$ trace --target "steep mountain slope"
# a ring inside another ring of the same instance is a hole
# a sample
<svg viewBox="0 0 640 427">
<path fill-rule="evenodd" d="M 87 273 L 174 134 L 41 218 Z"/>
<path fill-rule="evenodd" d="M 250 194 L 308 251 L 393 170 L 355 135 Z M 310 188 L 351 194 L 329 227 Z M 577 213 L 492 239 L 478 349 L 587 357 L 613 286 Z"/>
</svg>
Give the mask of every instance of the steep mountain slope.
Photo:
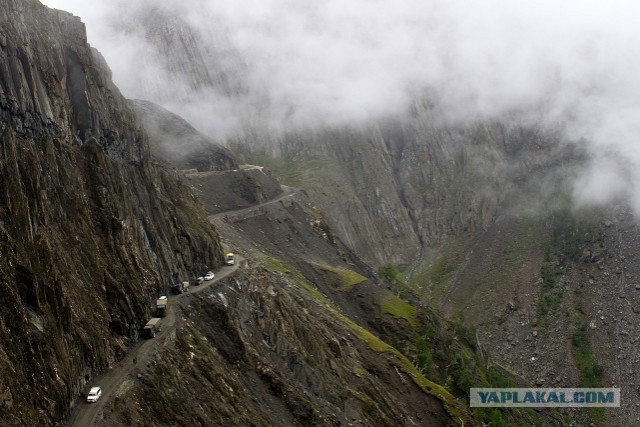
<svg viewBox="0 0 640 427">
<path fill-rule="evenodd" d="M 556 190 L 548 184 L 562 177 L 569 177 L 582 157 L 573 147 L 558 144 L 559 135 L 517 125 L 493 124 L 457 125 L 444 122 L 431 110 L 420 110 L 416 107 L 413 117 L 391 119 L 364 127 L 313 131 L 289 134 L 279 145 L 280 152 L 274 159 L 272 152 L 253 146 L 250 141 L 232 147 L 251 161 L 258 159 L 273 167 L 274 172 L 285 170 L 281 177 L 305 188 L 326 215 L 327 222 L 350 247 L 374 266 L 391 265 L 406 268 L 419 261 L 424 252 L 456 235 L 485 229 L 495 220 L 498 210 L 502 208 L 506 195 L 524 185 L 537 186 L 538 191 L 532 200 L 519 199 L 517 209 L 533 209 L 543 205 Z M 277 168 L 281 158 L 288 162 L 286 168 Z"/>
<path fill-rule="evenodd" d="M 151 47 L 156 49 L 148 53 L 150 63 L 162 63 L 169 75 L 180 77 L 175 86 L 183 89 L 183 96 L 187 98 L 200 91 L 213 89 L 218 95 L 238 94 L 244 90 L 244 83 L 241 79 L 241 73 L 245 65 L 242 61 L 225 42 L 224 34 L 216 28 L 216 22 L 212 22 L 211 30 L 218 42 L 215 46 L 202 43 L 210 34 L 204 35 L 198 30 L 188 25 L 183 15 L 186 11 L 181 11 L 150 1 L 142 1 L 132 6 L 130 10 L 131 16 L 137 18 L 130 21 L 120 21 L 119 25 L 124 25 L 129 32 L 142 32 Z M 167 88 L 158 88 L 154 93 L 165 94 Z M 150 80 L 148 84 L 162 84 L 161 80 Z"/>
<path fill-rule="evenodd" d="M 628 206 L 622 203 L 605 209 L 552 209 L 545 215 L 502 215 L 486 232 L 454 238 L 433 255 L 412 281 L 418 293 L 451 316 L 463 316 L 466 322 L 476 327 L 482 348 L 491 349 L 492 359 L 501 365 L 510 367 L 521 376 L 540 386 L 616 386 L 630 394 L 622 400 L 620 410 L 579 411 L 570 415 L 583 423 L 595 422 L 602 425 L 632 425 L 639 416 L 635 396 L 638 379 L 635 371 L 638 311 L 634 302 L 639 288 L 637 267 L 633 261 L 639 254 L 637 222 Z"/>
<path fill-rule="evenodd" d="M 181 169 L 195 169 L 202 172 L 209 171 L 224 171 L 238 169 L 239 165 L 233 154 L 226 148 L 219 145 L 196 130 L 188 123 L 178 116 L 159 106 L 148 101 L 140 100 L 132 100 L 131 104 L 150 138 L 151 150 L 154 156 L 168 165 Z"/>
<path fill-rule="evenodd" d="M 235 276 L 172 307 L 182 319 L 175 331 L 160 339 L 154 358 L 143 362 L 118 388 L 115 399 L 101 415 L 99 425 L 126 424 L 140 425 L 172 423 L 203 425 L 454 425 L 496 422 L 555 425 L 562 423 L 549 415 L 540 416 L 524 411 L 475 411 L 471 420 L 464 403 L 468 384 L 485 385 L 510 380 L 495 369 L 487 369 L 481 356 L 473 352 L 473 339 L 464 328 L 449 324 L 428 310 L 416 309 L 359 273 L 361 262 L 333 237 L 330 229 L 304 206 L 309 202 L 302 194 L 292 194 L 285 198 L 239 211 L 211 217 L 227 243 L 245 256 L 247 261 Z"/>
<path fill-rule="evenodd" d="M 0 419 L 11 425 L 47 425 L 62 420 L 72 399 L 84 388 L 87 380 L 115 363 L 149 317 L 150 302 L 169 285 L 221 263 L 221 249 L 216 232 L 202 215 L 197 202 L 173 174 L 150 162 L 148 142 L 126 102 L 110 83 L 106 70 L 94 58 L 94 53 L 86 43 L 85 27 L 75 16 L 47 9 L 36 1 L 6 0 L 0 1 L 0 124 L 2 128 L 0 226 L 2 289 L 0 296 L 0 394 Z"/>
<path fill-rule="evenodd" d="M 557 386 L 617 386 L 634 391 L 636 382 L 629 367 L 629 358 L 635 360 L 633 346 L 620 337 L 633 336 L 633 325 L 639 320 L 629 299 L 635 297 L 635 270 L 625 259 L 632 259 L 639 248 L 634 237 L 635 223 L 625 202 L 604 210 L 577 209 L 572 207 L 570 181 L 587 157 L 579 148 L 563 141 L 556 133 L 518 126 L 497 124 L 472 127 L 447 127 L 418 114 L 413 121 L 401 120 L 361 130 L 328 131 L 311 137 L 297 134 L 281 144 L 282 155 L 271 160 L 275 166 L 284 158 L 298 171 L 293 175 L 311 197 L 335 235 L 373 264 L 388 272 L 387 283 L 392 284 L 410 300 L 417 300 L 477 330 L 478 346 L 491 361 L 517 375 L 525 383 Z M 638 417 L 633 397 L 624 402 L 622 411 L 561 411 L 570 419 L 603 425 L 632 422 Z M 269 158 L 263 153 L 253 154 L 245 148 L 247 158 Z M 617 217 L 624 232 L 612 232 L 618 225 Z M 610 248 L 615 248 L 616 255 L 608 255 Z"/>
<path fill-rule="evenodd" d="M 220 267 L 222 244 L 190 190 L 162 165 L 152 163 L 149 143 L 132 110 L 110 82 L 103 60 L 87 46 L 83 23 L 67 13 L 49 10 L 36 2 L 0 1 L 2 37 L 2 127 L 0 229 L 2 288 L 0 299 L 1 421 L 13 425 L 57 425 L 65 418 L 70 404 L 86 404 L 77 399 L 97 375 L 120 362 L 150 315 L 154 299 L 176 281 L 189 280 L 207 268 Z M 228 283 L 223 292 L 237 294 L 237 298 L 210 293 L 186 306 L 174 337 L 161 342 L 172 344 L 141 373 L 141 383 L 127 382 L 116 394 L 139 393 L 120 411 L 116 399 L 108 408 L 104 424 L 136 422 L 140 424 L 235 422 L 243 424 L 288 423 L 327 425 L 351 421 L 392 425 L 411 423 L 460 424 L 469 418 L 468 409 L 443 387 L 423 376 L 405 355 L 353 321 L 302 276 L 292 271 L 295 282 L 284 278 L 283 260 L 274 260 L 271 267 L 253 267 Z M 323 261 L 309 277 L 323 278 L 327 262 L 352 262 L 365 267 L 353 254 L 345 255 L 333 244 L 328 247 L 333 257 L 311 250 L 303 257 L 301 266 L 310 271 L 309 260 Z M 292 235 L 315 235 L 314 243 L 327 241 L 331 231 L 308 219 L 299 205 L 289 205 L 298 224 L 290 229 Z M 161 412 L 188 392 L 202 410 Z M 255 241 L 258 246 L 278 246 L 275 238 Z M 393 312 L 390 323 L 414 324 Z M 253 215 L 240 210 L 241 221 L 252 222 Z M 204 400 L 196 391 L 212 392 L 213 399 Z M 221 303 L 208 303 L 217 296 Z"/>
<path fill-rule="evenodd" d="M 135 100 L 130 102 L 149 137 L 151 152 L 154 158 L 171 168 L 179 169 L 182 176 L 186 178 L 201 201 L 206 212 L 210 214 L 243 208 L 271 199 L 283 192 L 277 180 L 264 167 L 249 165 L 239 165 L 235 155 L 226 148 L 216 143 L 210 138 L 199 132 L 183 119 L 154 103 L 142 100 Z"/>
<path fill-rule="evenodd" d="M 417 98 L 403 117 L 393 117 L 364 125 L 329 129 L 290 129 L 277 137 L 256 134 L 255 129 L 244 129 L 249 136 L 230 139 L 231 148 L 248 162 L 268 166 L 285 184 L 304 188 L 334 237 L 375 269 L 386 272 L 384 284 L 396 289 L 408 300 L 418 304 L 428 304 L 463 323 L 477 328 L 477 344 L 493 363 L 517 374 L 521 384 L 531 383 L 576 386 L 582 384 L 620 385 L 629 391 L 637 387 L 632 375 L 626 375 L 633 352 L 617 335 L 628 336 L 634 303 L 620 304 L 633 295 L 633 272 L 627 278 L 619 258 L 614 264 L 618 275 L 600 267 L 604 247 L 619 247 L 615 240 L 631 236 L 633 219 L 623 220 L 629 234 L 607 234 L 610 213 L 583 213 L 571 210 L 569 183 L 588 158 L 579 146 L 566 141 L 561 130 L 544 128 L 529 120 L 519 121 L 517 115 L 498 122 L 452 123 L 444 119 L 435 100 Z M 564 414 L 583 423 L 635 423 L 636 417 L 633 397 L 623 404 L 623 411 L 569 411 Z M 607 292 L 603 287 L 587 286 L 601 281 L 618 285 L 620 299 L 606 298 Z M 289 233 L 269 235 L 267 241 L 275 238 L 278 244 L 273 250 L 282 257 Z M 618 257 L 636 253 L 635 239 L 619 249 Z M 610 318 L 604 313 L 618 313 L 605 329 L 598 324 Z M 291 252 L 300 254 L 300 248 L 291 244 Z M 260 229 L 255 235 L 262 238 L 267 229 Z M 581 252 L 597 254 L 580 259 Z M 298 267 L 309 275 L 312 268 Z M 162 44 L 158 49 L 170 53 Z M 622 350 L 624 357 L 613 354 Z"/>
<path fill-rule="evenodd" d="M 140 379 L 132 379 L 130 388 L 116 400 L 114 411 L 107 414 L 102 425 L 125 424 L 141 425 L 175 423 L 182 425 L 265 425 L 284 426 L 301 425 L 421 425 L 449 425 L 453 423 L 439 399 L 422 391 L 412 380 L 403 360 L 394 353 L 378 353 L 359 337 L 361 331 L 318 303 L 278 273 L 250 267 L 242 275 L 231 280 L 216 292 L 212 291 L 181 307 L 181 314 L 189 320 L 173 336 L 156 358 L 140 370 Z"/>
</svg>

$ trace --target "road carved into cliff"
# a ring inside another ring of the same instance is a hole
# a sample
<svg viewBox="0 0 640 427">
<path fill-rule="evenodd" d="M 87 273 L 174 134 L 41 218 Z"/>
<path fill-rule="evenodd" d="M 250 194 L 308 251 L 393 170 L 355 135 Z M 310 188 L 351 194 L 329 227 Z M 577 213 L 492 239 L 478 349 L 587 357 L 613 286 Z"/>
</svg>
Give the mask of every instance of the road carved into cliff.
<svg viewBox="0 0 640 427">
<path fill-rule="evenodd" d="M 223 212 L 211 215 L 208 216 L 209 221 L 212 222 L 218 219 L 233 219 L 239 217 L 249 216 L 256 211 L 258 211 L 268 205 L 274 204 L 285 200 L 294 196 L 297 194 L 292 187 L 282 185 L 283 193 L 271 200 L 249 207 L 237 210 Z"/>
<path fill-rule="evenodd" d="M 236 255 L 236 262 L 234 266 L 227 266 L 218 272 L 213 280 L 196 287 L 192 287 L 190 292 L 170 297 L 166 316 L 161 323 L 161 332 L 155 338 L 142 341 L 130 350 L 125 358 L 107 372 L 92 380 L 91 385 L 101 386 L 103 394 L 100 399 L 95 403 L 90 404 L 78 397 L 67 423 L 69 427 L 75 426 L 82 427 L 96 425 L 96 419 L 121 388 L 126 388 L 125 381 L 137 367 L 147 362 L 152 354 L 160 349 L 163 343 L 176 328 L 176 309 L 178 301 L 186 299 L 191 295 L 202 291 L 222 279 L 236 272 L 244 261 L 243 257 Z M 212 222 L 217 219 L 228 219 L 240 216 L 246 216 L 268 205 L 277 203 L 296 195 L 294 189 L 283 185 L 283 193 L 276 198 L 257 205 L 242 209 L 224 212 L 208 216 L 209 221 Z"/>
<path fill-rule="evenodd" d="M 100 399 L 95 403 L 88 403 L 78 397 L 73 411 L 67 423 L 68 426 L 88 427 L 96 425 L 96 418 L 104 409 L 120 388 L 124 386 L 125 380 L 134 370 L 137 366 L 144 365 L 149 360 L 150 356 L 161 348 L 163 343 L 177 327 L 177 317 L 176 310 L 178 302 L 187 300 L 192 295 L 201 292 L 222 279 L 235 273 L 244 261 L 243 257 L 236 255 L 236 263 L 232 266 L 225 266 L 218 272 L 213 280 L 206 282 L 199 286 L 192 286 L 189 292 L 174 296 L 170 296 L 168 305 L 167 314 L 161 321 L 161 330 L 155 338 L 144 340 L 139 343 L 128 352 L 127 356 L 102 375 L 92 380 L 91 385 L 100 386 L 103 393 Z"/>
</svg>

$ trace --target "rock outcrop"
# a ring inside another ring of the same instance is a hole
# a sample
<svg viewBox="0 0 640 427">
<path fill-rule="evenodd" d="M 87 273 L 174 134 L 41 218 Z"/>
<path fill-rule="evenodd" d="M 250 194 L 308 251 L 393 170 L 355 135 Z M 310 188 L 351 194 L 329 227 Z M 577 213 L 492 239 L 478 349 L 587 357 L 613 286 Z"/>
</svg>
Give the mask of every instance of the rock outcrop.
<svg viewBox="0 0 640 427">
<path fill-rule="evenodd" d="M 194 169 L 200 172 L 233 170 L 239 168 L 238 160 L 228 149 L 216 143 L 210 138 L 199 132 L 183 119 L 158 105 L 149 101 L 139 100 L 132 100 L 131 104 L 149 137 L 152 154 L 156 158 L 175 168 L 183 170 Z"/>
<path fill-rule="evenodd" d="M 142 425 L 186 424 L 193 425 L 299 426 L 371 425 L 384 426 L 409 425 L 457 425 L 461 422 L 446 412 L 441 399 L 425 392 L 411 377 L 418 374 L 398 353 L 383 351 L 375 345 L 382 342 L 371 335 L 369 343 L 361 338 L 362 330 L 316 300 L 302 288 L 276 272 L 254 267 L 243 269 L 242 275 L 228 281 L 217 291 L 209 290 L 197 295 L 179 311 L 188 321 L 163 344 L 162 351 L 140 368 L 127 389 L 114 402 L 114 410 L 106 412 L 100 426 L 123 424 Z"/>
</svg>

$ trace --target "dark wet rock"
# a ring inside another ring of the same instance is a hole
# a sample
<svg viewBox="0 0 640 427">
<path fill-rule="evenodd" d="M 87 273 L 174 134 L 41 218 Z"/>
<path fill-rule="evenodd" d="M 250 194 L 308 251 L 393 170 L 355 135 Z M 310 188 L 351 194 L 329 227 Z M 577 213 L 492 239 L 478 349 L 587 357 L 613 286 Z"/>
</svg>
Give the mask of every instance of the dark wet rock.
<svg viewBox="0 0 640 427">
<path fill-rule="evenodd" d="M 187 279 L 221 263 L 222 250 L 216 233 L 203 214 L 195 198 L 177 176 L 151 161 L 147 138 L 127 102 L 111 83 L 109 72 L 86 43 L 84 24 L 75 16 L 47 8 L 34 1 L 1 0 L 0 5 L 0 125 L 1 129 L 0 174 L 3 190 L 0 196 L 0 232 L 2 291 L 0 295 L 0 373 L 0 393 L 4 396 L 0 405 L 3 423 L 47 426 L 63 419 L 71 402 L 91 378 L 114 364 L 137 338 L 139 328 L 149 319 L 151 301 L 175 280 Z M 32 398 L 37 388 L 39 399 Z"/>
</svg>

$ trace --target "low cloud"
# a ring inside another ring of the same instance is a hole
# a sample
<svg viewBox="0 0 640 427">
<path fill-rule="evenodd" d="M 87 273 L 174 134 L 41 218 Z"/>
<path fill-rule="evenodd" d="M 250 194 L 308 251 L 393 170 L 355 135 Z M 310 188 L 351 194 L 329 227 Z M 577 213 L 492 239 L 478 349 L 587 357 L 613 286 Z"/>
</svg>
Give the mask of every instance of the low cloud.
<svg viewBox="0 0 640 427">
<path fill-rule="evenodd" d="M 461 0 L 367 0 L 307 2 L 292 0 L 193 0 L 150 2 L 47 0 L 45 4 L 74 12 L 87 23 L 90 43 L 103 53 L 113 70 L 115 82 L 127 97 L 150 99 L 184 116 L 206 133 L 223 138 L 249 125 L 273 132 L 293 126 L 338 125 L 404 113 L 412 99 L 425 88 L 432 92 L 449 118 L 460 121 L 497 118 L 514 111 L 531 113 L 532 119 L 552 126 L 561 123 L 572 140 L 584 141 L 595 156 L 594 167 L 579 181 L 586 190 L 577 192 L 578 200 L 604 203 L 623 192 L 640 201 L 640 179 L 621 177 L 617 165 L 622 158 L 631 170 L 640 163 L 638 140 L 640 133 L 640 108 L 637 100 L 640 89 L 640 33 L 636 29 L 640 6 L 631 1 L 542 1 L 525 3 L 502 0 L 465 1 Z M 172 77 L 147 41 L 145 31 L 137 25 L 139 9 L 153 6 L 190 25 L 208 50 L 203 52 L 203 63 L 209 69 L 216 68 L 216 57 L 223 71 L 236 81 L 235 92 L 213 87 L 197 87 L 193 82 Z"/>
</svg>

